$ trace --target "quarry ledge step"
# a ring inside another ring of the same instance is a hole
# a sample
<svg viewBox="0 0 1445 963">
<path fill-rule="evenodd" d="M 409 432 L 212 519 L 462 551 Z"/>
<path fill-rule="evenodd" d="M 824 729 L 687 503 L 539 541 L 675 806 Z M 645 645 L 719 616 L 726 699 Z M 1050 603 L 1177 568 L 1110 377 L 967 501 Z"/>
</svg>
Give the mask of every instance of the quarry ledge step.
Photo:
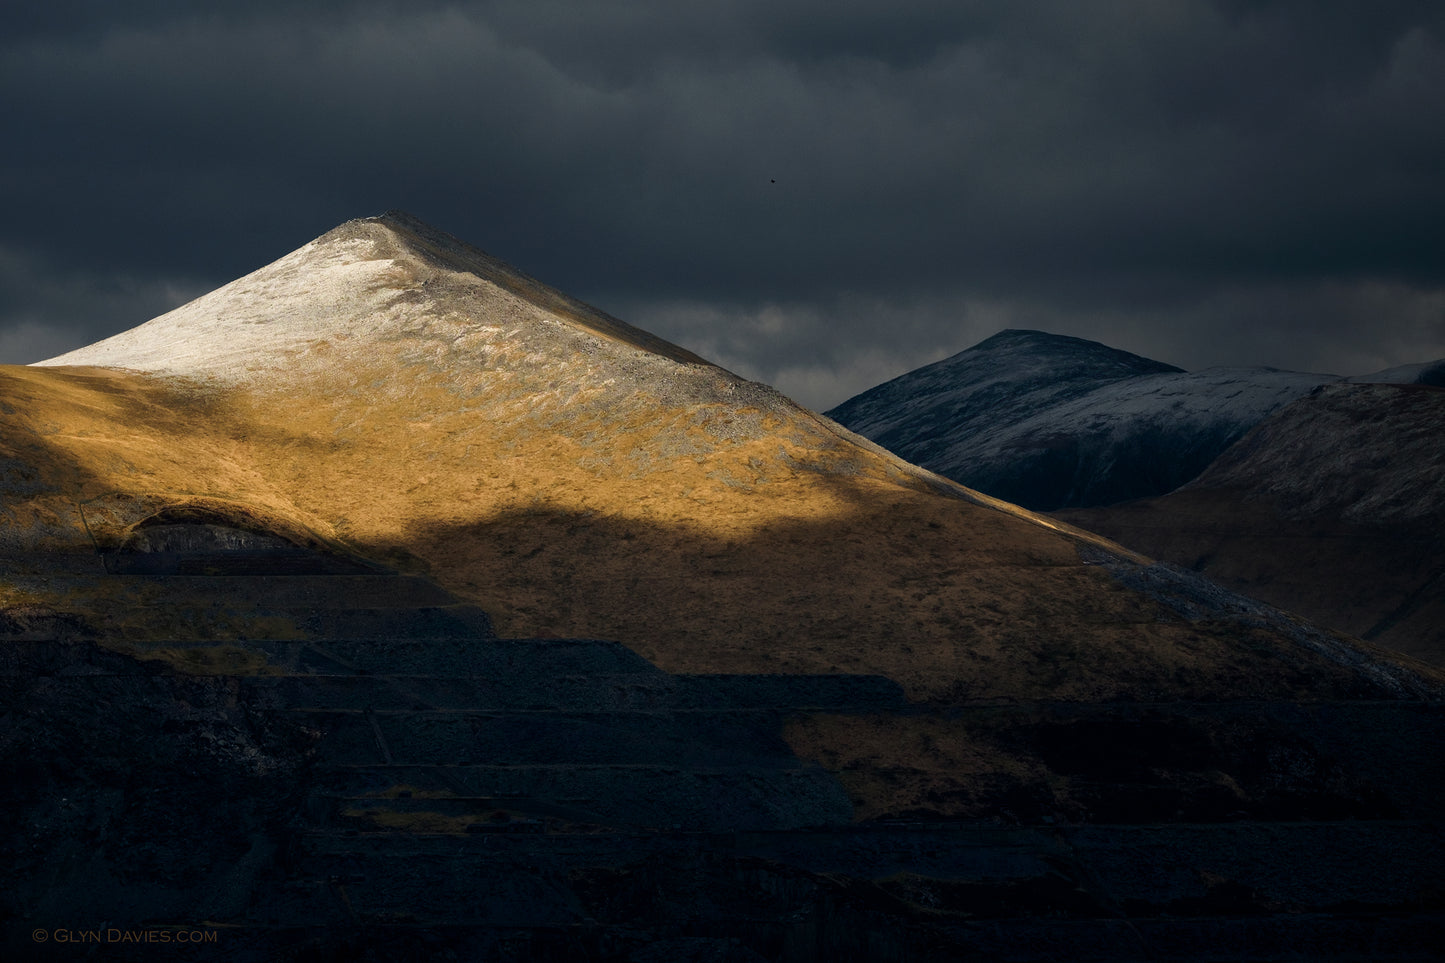
<svg viewBox="0 0 1445 963">
<path fill-rule="evenodd" d="M 829 823 L 801 830 L 796 828 L 719 830 L 689 829 L 674 830 L 687 836 L 723 840 L 795 839 L 799 841 L 844 838 L 855 841 L 916 839 L 925 838 L 952 845 L 961 839 L 974 839 L 979 845 L 1033 847 L 1045 840 L 1055 843 L 1080 843 L 1091 849 L 1107 845 L 1117 838 L 1278 837 L 1317 839 L 1323 834 L 1342 832 L 1372 835 L 1391 832 L 1437 837 L 1445 827 L 1433 820 L 1387 818 L 1358 820 L 1198 822 L 1166 823 L 1082 823 L 1005 826 L 991 820 L 961 820 L 954 822 L 930 822 L 882 820 L 841 824 Z M 501 793 L 482 796 L 423 796 L 401 797 L 322 793 L 315 795 L 318 799 L 374 805 L 399 802 L 416 804 L 493 802 L 503 804 L 543 801 L 551 804 L 580 806 L 597 802 L 594 798 L 568 797 L 544 798 L 535 794 Z M 777 770 L 742 767 L 687 768 L 629 764 L 589 764 L 577 765 L 495 766 L 473 765 L 456 768 L 507 771 L 534 769 L 603 771 L 651 769 L 702 774 L 773 773 Z M 655 834 L 647 831 L 612 830 L 605 834 L 585 833 L 590 838 L 600 835 L 643 838 Z M 341 831 L 314 829 L 300 835 L 333 837 L 346 834 Z M 443 768 L 414 766 L 370 767 L 375 768 Z M 332 766 L 334 770 L 365 767 Z"/>
<path fill-rule="evenodd" d="M 973 837 L 982 845 L 1035 846 L 1042 840 L 1063 842 L 1078 838 L 1091 847 L 1104 844 L 1116 836 L 1160 837 L 1167 836 L 1287 836 L 1310 837 L 1343 830 L 1373 834 L 1398 830 L 1432 836 L 1445 832 L 1445 826 L 1436 820 L 1404 819 L 1334 820 L 1310 821 L 1247 821 L 1212 823 L 1080 823 L 1037 825 L 1003 825 L 991 820 L 967 820 L 930 822 L 882 820 L 847 823 L 829 823 L 807 828 L 717 830 L 683 829 L 665 831 L 693 837 L 722 840 L 777 839 L 817 840 L 836 836 L 854 840 L 929 837 L 947 841 Z M 605 771 L 647 769 L 702 774 L 773 773 L 777 770 L 742 767 L 687 768 L 632 764 L 610 764 L 494 766 L 477 764 L 455 766 L 464 769 L 510 771 L 535 769 Z M 486 800 L 513 803 L 543 798 L 524 794 L 497 794 L 489 796 L 432 797 L 401 797 L 415 803 Z M 394 797 L 321 794 L 317 798 L 361 802 L 369 804 L 397 801 Z M 454 768 L 422 765 L 369 766 L 328 765 L 327 770 Z M 614 830 L 604 834 L 586 833 L 589 839 L 599 835 L 614 835 L 620 838 L 649 838 L 655 831 Z M 331 829 L 307 829 L 298 834 L 303 837 L 339 837 L 349 833 Z M 589 798 L 559 797 L 546 802 L 580 805 L 596 801 Z"/>
<path fill-rule="evenodd" d="M 1295 702 L 1285 701 L 1191 702 L 1163 703 L 1146 706 L 1131 702 L 1063 703 L 1021 703 L 1010 708 L 1013 712 L 1052 715 L 1080 715 L 1111 714 L 1143 708 L 1148 711 L 1245 713 L 1270 709 L 1378 709 L 1411 712 L 1423 710 L 1432 717 L 1445 709 L 1445 703 L 1385 700 L 1342 701 L 1332 703 Z M 786 704 L 779 706 L 753 705 L 687 708 L 573 710 L 545 708 L 529 709 L 458 708 L 398 709 L 310 708 L 292 707 L 271 709 L 275 712 L 306 712 L 343 714 L 373 710 L 377 715 L 445 715 L 468 714 L 487 716 L 537 713 L 553 715 L 594 716 L 638 714 L 643 715 L 690 713 L 769 712 L 779 708 L 788 711 L 836 711 L 838 707 L 832 704 L 816 706 Z M 888 715 L 960 718 L 975 714 L 991 714 L 995 707 L 984 709 L 965 707 L 942 711 L 930 706 L 906 704 L 888 709 Z M 876 705 L 859 706 L 860 711 L 878 712 Z"/>
<path fill-rule="evenodd" d="M 313 767 L 317 773 L 333 772 L 395 770 L 427 771 L 432 770 L 455 770 L 481 773 L 547 771 L 584 773 L 629 771 L 667 774 L 716 775 L 762 774 L 770 775 L 809 774 L 823 771 L 821 766 L 790 758 L 791 768 L 781 768 L 777 765 L 687 765 L 641 762 L 590 762 L 564 763 L 543 762 L 506 764 L 484 763 L 432 763 L 426 762 L 382 764 L 369 762 L 357 763 L 319 763 Z"/>
<path fill-rule="evenodd" d="M 629 708 L 624 709 L 504 708 L 379 708 L 289 707 L 264 709 L 267 713 L 283 715 L 328 716 L 354 716 L 373 715 L 378 717 L 455 719 L 460 718 L 495 719 L 520 717 L 577 719 L 588 721 L 642 719 L 659 719 L 680 716 L 757 717 L 765 721 L 774 719 L 781 713 L 804 712 L 821 712 L 850 714 L 847 708 L 834 705 L 818 706 L 786 705 L 775 707 L 761 707 L 757 706 L 641 709 Z M 863 706 L 855 711 L 870 713 L 876 711 L 872 706 Z"/>
</svg>

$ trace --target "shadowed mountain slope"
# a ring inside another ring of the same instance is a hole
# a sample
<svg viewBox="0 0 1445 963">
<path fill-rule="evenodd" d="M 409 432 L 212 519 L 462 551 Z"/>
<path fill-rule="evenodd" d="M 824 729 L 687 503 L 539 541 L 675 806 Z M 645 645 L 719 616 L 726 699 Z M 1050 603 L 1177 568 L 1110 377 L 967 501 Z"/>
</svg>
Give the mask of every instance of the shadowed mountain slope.
<svg viewBox="0 0 1445 963">
<path fill-rule="evenodd" d="M 106 959 L 147 960 L 155 945 L 117 944 L 111 933 L 202 937 L 186 954 L 204 960 L 576 960 L 896 961 L 971 958 L 1132 960 L 1246 958 L 1355 958 L 1428 959 L 1439 932 L 1439 768 L 1421 764 L 1445 730 L 1439 701 L 996 703 L 946 708 L 909 705 L 896 683 L 872 675 L 666 674 L 613 641 L 496 637 L 486 617 L 425 580 L 195 515 L 164 517 L 104 552 L 0 557 L 7 583 L 43 582 L 153 615 L 99 627 L 50 610 L 11 608 L 0 622 L 0 796 L 9 817 L 0 833 L 0 948 L 8 959 L 66 960 L 80 942 L 105 943 Z"/>
<path fill-rule="evenodd" d="M 1105 534 L 1143 552 L 1187 566 L 1241 592 L 1300 613 L 1318 622 L 1438 664 L 1445 663 L 1445 390 L 1423 383 L 1326 384 L 1269 418 L 1231 448 L 1193 482 L 1170 495 L 1103 508 L 1062 512 L 1061 517 Z"/>
<path fill-rule="evenodd" d="M 1262 368 L 1218 368 L 1191 373 L 1086 340 L 1031 331 L 1008 330 L 940 362 L 912 371 L 856 396 L 827 413 L 841 423 L 907 459 L 978 490 L 1039 510 L 1106 504 L 1170 491 L 1197 475 L 1215 457 L 1270 412 L 1334 377 Z"/>
</svg>

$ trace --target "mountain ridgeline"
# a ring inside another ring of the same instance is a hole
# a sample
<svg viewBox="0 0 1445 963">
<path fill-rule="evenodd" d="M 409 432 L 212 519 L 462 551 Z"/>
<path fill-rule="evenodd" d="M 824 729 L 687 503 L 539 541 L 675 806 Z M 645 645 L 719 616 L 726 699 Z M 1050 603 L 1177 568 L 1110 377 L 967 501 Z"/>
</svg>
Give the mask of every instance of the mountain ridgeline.
<svg viewBox="0 0 1445 963">
<path fill-rule="evenodd" d="M 1191 479 L 1265 416 L 1333 377 L 1263 368 L 1217 368 L 1194 373 L 1083 339 L 1024 330 L 1007 330 L 949 358 L 905 374 L 858 395 L 826 413 L 832 418 L 913 462 L 993 496 L 1040 511 L 1107 504 L 1168 492 Z"/>
</svg>

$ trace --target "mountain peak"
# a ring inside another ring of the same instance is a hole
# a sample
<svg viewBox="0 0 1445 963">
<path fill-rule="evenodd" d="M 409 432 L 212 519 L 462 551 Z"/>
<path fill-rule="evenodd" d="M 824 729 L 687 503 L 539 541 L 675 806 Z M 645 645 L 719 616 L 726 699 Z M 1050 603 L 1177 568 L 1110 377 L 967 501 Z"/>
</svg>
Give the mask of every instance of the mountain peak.
<svg viewBox="0 0 1445 963">
<path fill-rule="evenodd" d="M 378 217 L 362 221 L 383 225 L 419 256 L 434 258 L 441 265 L 463 273 L 470 273 L 493 283 L 514 295 L 546 309 L 561 318 L 594 334 L 684 363 L 709 364 L 706 360 L 651 333 L 635 327 L 537 280 L 490 254 L 403 211 L 392 209 Z"/>
<path fill-rule="evenodd" d="M 298 411 L 336 406 L 340 423 L 358 402 L 373 410 L 369 418 L 379 424 L 384 410 L 414 431 L 422 425 L 467 424 L 484 408 L 492 443 L 511 448 L 548 437 L 543 459 L 564 458 L 558 438 L 576 432 L 580 449 L 608 448 L 636 430 L 643 436 L 624 463 L 629 477 L 646 475 L 640 465 L 710 450 L 717 445 L 765 444 L 779 472 L 790 475 L 806 460 L 818 458 L 828 472 L 879 479 L 980 504 L 1048 529 L 1055 524 L 953 484 L 798 406 L 767 385 L 751 382 L 569 296 L 403 211 L 348 221 L 287 255 L 145 324 L 34 367 L 85 366 L 198 381 L 249 405 L 288 410 L 293 429 L 304 418 Z M 314 431 L 345 436 L 349 429 L 326 423 Z M 667 458 L 645 455 L 658 444 Z M 622 471 L 611 452 L 603 460 Z"/>
<path fill-rule="evenodd" d="M 647 355 L 683 365 L 708 365 L 696 355 L 551 288 L 485 252 L 398 210 L 380 216 L 349 221 L 276 261 L 153 320 L 115 336 L 38 364 L 104 366 L 246 383 L 263 383 L 267 372 L 315 371 L 320 367 L 391 352 L 404 361 L 454 362 L 464 366 L 480 353 L 547 353 L 560 341 L 601 340 L 612 353 Z"/>
<path fill-rule="evenodd" d="M 1004 329 L 960 353 L 955 358 L 977 353 L 1026 352 L 1037 358 L 1055 358 L 1073 365 L 1086 365 L 1098 369 L 1097 374 L 1103 378 L 1124 375 L 1181 372 L 1185 369 L 1147 358 L 1088 339 L 1031 329 Z"/>
<path fill-rule="evenodd" d="M 1037 510 L 1116 501 L 1166 491 L 1192 478 L 1220 451 L 1268 413 L 1330 377 L 1262 369 L 1215 369 L 1193 373 L 1084 338 L 1009 328 L 943 361 L 915 370 L 857 396 L 829 412 L 839 422 L 908 459 L 976 489 Z"/>
<path fill-rule="evenodd" d="M 1028 329 L 1005 329 L 954 355 L 909 372 L 855 396 L 828 412 L 829 416 L 888 447 L 905 444 L 906 439 L 896 431 L 909 416 L 934 407 L 960 413 L 971 407 L 973 395 L 981 391 L 1018 398 L 1037 408 L 1039 392 L 1055 400 L 1072 397 L 1108 383 L 1140 376 L 1182 372 L 1180 368 L 1081 338 Z M 971 427 L 986 431 L 986 423 Z"/>
<path fill-rule="evenodd" d="M 982 349 L 1010 343 L 1030 342 L 1037 344 L 1056 344 L 1096 345 L 1100 343 L 1073 336 L 1058 334 L 1037 329 L 1019 328 L 1005 328 L 973 346 L 972 350 Z"/>
</svg>

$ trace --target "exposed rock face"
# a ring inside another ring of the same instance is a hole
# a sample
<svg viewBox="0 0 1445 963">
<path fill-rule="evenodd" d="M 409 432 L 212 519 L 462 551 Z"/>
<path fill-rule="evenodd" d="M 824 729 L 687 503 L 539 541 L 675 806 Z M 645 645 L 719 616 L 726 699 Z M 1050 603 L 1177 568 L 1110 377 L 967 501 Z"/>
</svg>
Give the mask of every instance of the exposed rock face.
<svg viewBox="0 0 1445 963">
<path fill-rule="evenodd" d="M 3 845 L 7 957 L 37 953 L 32 928 L 224 924 L 222 959 L 529 959 L 1046 959 L 1083 940 L 1107 959 L 1207 956 L 1199 932 L 1267 957 L 1271 942 L 1315 938 L 1324 914 L 1336 944 L 1361 957 L 1386 944 L 1413 952 L 1439 930 L 1438 743 L 1442 679 L 1068 526 L 977 493 L 907 463 L 778 395 L 591 309 L 404 215 L 352 221 L 269 267 L 135 330 L 45 366 L 0 370 L 0 608 L 4 613 L 0 804 L 21 817 Z M 148 862 L 123 864 L 132 843 Z"/>
<path fill-rule="evenodd" d="M 1186 565 L 1234 589 L 1300 613 L 1320 623 L 1442 665 L 1445 660 L 1445 390 L 1410 382 L 1324 385 L 1265 421 L 1187 486 L 1162 498 L 1060 515 L 1151 555 Z"/>
<path fill-rule="evenodd" d="M 835 420 L 909 460 L 985 493 L 1038 510 L 1098 505 L 1167 492 L 1190 480 L 1259 420 L 1333 376 L 1253 368 L 1217 368 L 1193 373 L 1085 340 L 1030 331 L 1005 331 L 945 360 L 908 373 L 854 397 L 828 412 Z"/>
</svg>

